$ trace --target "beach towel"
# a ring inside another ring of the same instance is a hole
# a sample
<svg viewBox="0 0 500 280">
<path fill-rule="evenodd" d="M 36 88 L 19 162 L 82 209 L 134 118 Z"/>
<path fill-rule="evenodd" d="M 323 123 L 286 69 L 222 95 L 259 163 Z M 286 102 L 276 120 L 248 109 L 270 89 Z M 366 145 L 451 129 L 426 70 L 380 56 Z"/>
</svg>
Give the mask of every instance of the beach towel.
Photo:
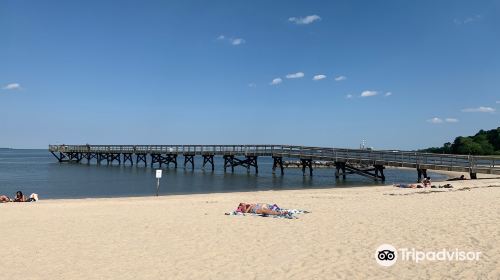
<svg viewBox="0 0 500 280">
<path fill-rule="evenodd" d="M 303 214 L 310 213 L 309 211 L 297 209 L 285 209 L 281 208 L 280 210 L 284 213 L 281 215 L 268 215 L 264 214 L 246 213 L 235 211 L 225 213 L 226 215 L 243 216 L 251 216 L 270 217 L 274 218 L 291 219 L 298 219 L 298 214 Z"/>
</svg>

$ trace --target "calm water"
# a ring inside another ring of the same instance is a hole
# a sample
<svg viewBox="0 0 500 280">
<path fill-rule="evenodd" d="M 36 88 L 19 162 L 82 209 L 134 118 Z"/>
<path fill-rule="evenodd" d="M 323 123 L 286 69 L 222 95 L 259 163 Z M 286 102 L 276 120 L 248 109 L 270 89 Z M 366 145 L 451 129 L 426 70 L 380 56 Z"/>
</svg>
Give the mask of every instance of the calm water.
<svg viewBox="0 0 500 280">
<path fill-rule="evenodd" d="M 75 198 L 98 197 L 146 196 L 155 194 L 156 188 L 155 170 L 148 167 L 115 166 L 59 163 L 47 150 L 0 150 L 0 194 L 5 194 L 11 196 L 18 190 L 28 193 L 36 192 L 43 198 Z M 247 173 L 245 168 L 236 166 L 234 175 L 230 172 L 224 174 L 223 167 L 223 161 L 220 157 L 215 159 L 215 170 L 212 174 L 210 168 L 206 171 L 201 170 L 202 157 L 195 158 L 195 171 L 183 168 L 183 157 L 178 157 L 179 168 L 164 169 L 160 187 L 160 195 L 174 194 L 226 192 L 243 191 L 321 188 L 342 187 L 353 187 L 363 185 L 377 185 L 372 180 L 356 175 L 348 175 L 347 180 L 336 181 L 334 174 L 334 169 L 314 169 L 314 177 L 303 177 L 300 169 L 285 169 L 285 176 L 272 174 L 272 158 L 259 158 L 259 174 Z M 403 170 L 385 169 L 386 183 L 403 182 L 412 182 L 416 180 L 416 171 L 410 170 Z M 429 173 L 434 180 L 445 179 L 443 175 Z"/>
</svg>

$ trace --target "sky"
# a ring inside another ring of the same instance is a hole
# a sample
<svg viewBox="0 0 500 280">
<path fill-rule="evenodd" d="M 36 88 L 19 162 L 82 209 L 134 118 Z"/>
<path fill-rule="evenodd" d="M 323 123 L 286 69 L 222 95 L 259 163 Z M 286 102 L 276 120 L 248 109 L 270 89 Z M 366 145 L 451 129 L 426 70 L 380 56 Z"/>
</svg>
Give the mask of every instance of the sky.
<svg viewBox="0 0 500 280">
<path fill-rule="evenodd" d="M 25 148 L 45 148 L 50 144 L 286 144 L 334 147 L 357 148 L 363 140 L 374 149 L 416 149 L 441 145 L 460 135 L 473 135 L 480 129 L 491 129 L 500 126 L 500 1 L 287 1 L 105 1 L 0 0 L 0 147 Z"/>
</svg>

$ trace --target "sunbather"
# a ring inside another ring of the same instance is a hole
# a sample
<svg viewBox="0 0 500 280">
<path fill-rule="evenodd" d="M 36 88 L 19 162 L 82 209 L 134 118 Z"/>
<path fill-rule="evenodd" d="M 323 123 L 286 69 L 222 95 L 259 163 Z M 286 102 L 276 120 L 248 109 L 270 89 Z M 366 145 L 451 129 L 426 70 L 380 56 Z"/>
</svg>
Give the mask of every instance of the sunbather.
<svg viewBox="0 0 500 280">
<path fill-rule="evenodd" d="M 422 184 L 423 182 L 424 187 L 431 187 L 431 179 L 430 177 L 426 177 L 423 181 Z"/>
<path fill-rule="evenodd" d="M 1 195 L 0 198 L 0 203 L 4 203 L 12 201 L 11 200 L 10 198 L 4 195 Z"/>
<path fill-rule="evenodd" d="M 423 188 L 422 185 L 418 184 L 395 184 L 394 187 L 403 188 Z"/>
<path fill-rule="evenodd" d="M 21 191 L 17 191 L 16 193 L 13 201 L 16 202 L 25 202 L 27 201 L 25 196 L 24 195 Z"/>
<path fill-rule="evenodd" d="M 14 199 L 13 202 L 29 202 L 38 201 L 38 194 L 34 193 L 33 193 L 27 198 L 21 191 L 17 191 Z"/>
<path fill-rule="evenodd" d="M 240 203 L 237 208 L 236 212 L 249 213 L 261 214 L 266 215 L 282 215 L 287 213 L 279 210 L 281 209 L 276 205 L 277 204 L 272 205 L 264 203 L 258 203 L 254 204 L 246 203 Z"/>
</svg>

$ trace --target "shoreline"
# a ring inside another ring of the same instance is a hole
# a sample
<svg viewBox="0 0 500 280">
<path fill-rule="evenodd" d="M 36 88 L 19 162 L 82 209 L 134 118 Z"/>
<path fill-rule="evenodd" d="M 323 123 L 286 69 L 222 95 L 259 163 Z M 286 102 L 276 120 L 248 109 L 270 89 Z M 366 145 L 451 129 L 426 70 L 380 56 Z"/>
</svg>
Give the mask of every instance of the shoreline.
<svg viewBox="0 0 500 280">
<path fill-rule="evenodd" d="M 420 192 L 424 192 L 434 190 L 442 190 L 438 188 L 397 188 L 390 184 L 382 185 L 364 185 L 343 187 L 333 186 L 321 188 L 296 189 L 264 190 L 256 190 L 228 192 L 195 193 L 173 194 L 160 195 L 158 197 L 153 194 L 146 196 L 127 196 L 93 197 L 71 198 L 51 198 L 45 199 L 41 198 L 39 201 L 30 203 L 57 202 L 90 201 L 104 201 L 108 200 L 113 201 L 140 200 L 153 200 L 176 199 L 183 199 L 216 196 L 222 196 L 263 195 L 285 193 L 291 194 L 333 192 L 378 192 L 394 190 L 402 190 Z M 455 187 L 447 190 L 455 190 L 470 187 L 476 188 L 479 187 L 500 187 L 500 177 L 490 178 L 486 177 L 472 180 L 442 181 L 433 182 L 432 185 L 441 185 L 450 184 Z M 1 205 L 7 203 L 0 203 Z M 7 204 L 13 204 L 11 202 Z"/>
</svg>

